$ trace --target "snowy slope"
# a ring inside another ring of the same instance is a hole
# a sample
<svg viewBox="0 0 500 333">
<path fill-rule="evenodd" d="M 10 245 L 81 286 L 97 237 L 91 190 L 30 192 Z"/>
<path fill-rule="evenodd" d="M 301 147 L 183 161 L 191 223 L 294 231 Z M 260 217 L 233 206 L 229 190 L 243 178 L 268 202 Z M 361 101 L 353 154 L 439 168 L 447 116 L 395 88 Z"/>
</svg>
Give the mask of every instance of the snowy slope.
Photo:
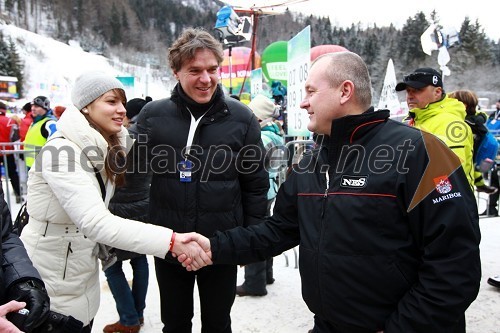
<svg viewBox="0 0 500 333">
<path fill-rule="evenodd" d="M 170 75 L 169 70 L 165 70 L 164 74 L 150 71 L 145 68 L 120 62 L 118 59 L 110 59 L 83 51 L 77 44 L 71 46 L 17 27 L 0 23 L 0 30 L 6 39 L 10 37 L 14 42 L 20 57 L 24 64 L 25 96 L 28 101 L 38 95 L 45 95 L 51 100 L 52 105 L 69 103 L 71 87 L 76 77 L 82 72 L 88 70 L 99 70 L 115 76 L 134 76 L 135 83 L 133 88 L 127 88 L 127 98 L 142 97 L 148 95 L 156 99 L 168 96 L 174 81 L 170 78 L 163 78 Z M 24 104 L 25 100 L 21 100 L 20 105 Z"/>
</svg>

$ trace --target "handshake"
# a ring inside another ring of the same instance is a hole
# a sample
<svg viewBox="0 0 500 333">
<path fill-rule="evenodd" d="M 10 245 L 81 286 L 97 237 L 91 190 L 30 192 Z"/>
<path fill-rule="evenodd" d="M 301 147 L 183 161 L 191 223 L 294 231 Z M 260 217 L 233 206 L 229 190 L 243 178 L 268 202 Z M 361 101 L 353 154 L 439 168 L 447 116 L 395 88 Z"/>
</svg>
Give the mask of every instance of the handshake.
<svg viewBox="0 0 500 333">
<path fill-rule="evenodd" d="M 169 252 L 171 252 L 172 256 L 177 258 L 180 263 L 189 271 L 195 271 L 208 265 L 212 265 L 212 256 L 210 243 L 209 239 L 202 235 L 194 232 L 188 233 L 174 233 L 172 235 Z"/>
</svg>

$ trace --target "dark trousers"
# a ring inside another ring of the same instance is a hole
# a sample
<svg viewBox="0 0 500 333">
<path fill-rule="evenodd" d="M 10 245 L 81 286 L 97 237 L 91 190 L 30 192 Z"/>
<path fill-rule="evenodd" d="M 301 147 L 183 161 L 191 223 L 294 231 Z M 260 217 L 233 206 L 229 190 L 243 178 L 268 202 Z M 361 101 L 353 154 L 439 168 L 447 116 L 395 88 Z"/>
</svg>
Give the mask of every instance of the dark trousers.
<svg viewBox="0 0 500 333">
<path fill-rule="evenodd" d="M 106 276 L 109 286 L 115 301 L 120 323 L 126 326 L 138 325 L 143 316 L 143 312 L 146 306 L 146 300 L 149 278 L 149 268 L 147 259 L 145 255 L 139 255 L 129 260 L 132 267 L 133 274 L 132 287 L 130 287 L 126 277 L 122 268 L 123 260 L 118 260 L 104 272 Z"/>
<path fill-rule="evenodd" d="M 267 292 L 266 287 L 268 280 L 271 284 L 273 280 L 273 257 L 264 261 L 254 263 L 245 265 L 245 280 L 243 286 L 246 291 L 250 293 L 261 294 L 266 294 Z M 274 199 L 269 199 L 267 205 L 267 216 L 271 215 L 271 207 Z"/>
<path fill-rule="evenodd" d="M 14 192 L 16 196 L 20 196 L 20 187 L 19 176 L 17 170 L 17 166 L 15 162 L 15 158 L 14 155 L 10 154 L 6 155 L 7 165 L 6 167 L 11 184 Z M 1 163 L 4 164 L 3 156 L 1 157 Z"/>
<path fill-rule="evenodd" d="M 497 191 L 497 192 L 489 196 L 489 203 L 488 210 L 489 212 L 493 211 L 494 212 L 497 208 L 498 201 L 500 196 L 500 191 Z M 495 167 L 493 171 L 491 173 L 490 186 L 500 188 L 499 182 L 499 178 L 498 174 L 500 171 L 499 167 Z"/>
<path fill-rule="evenodd" d="M 165 260 L 155 258 L 156 275 L 160 293 L 161 317 L 164 326 L 162 332 L 167 333 L 192 333 L 192 320 L 194 313 L 194 305 L 193 296 L 195 280 L 199 290 L 202 333 L 231 333 L 231 319 L 230 314 L 236 293 L 237 265 L 218 265 L 208 266 L 196 272 L 188 272 L 181 265 L 170 263 Z"/>
<path fill-rule="evenodd" d="M 268 281 L 273 281 L 273 258 L 270 259 L 263 261 L 246 265 L 245 268 L 245 280 L 243 284 L 244 290 L 250 293 L 261 294 L 267 294 L 266 286 Z"/>
</svg>

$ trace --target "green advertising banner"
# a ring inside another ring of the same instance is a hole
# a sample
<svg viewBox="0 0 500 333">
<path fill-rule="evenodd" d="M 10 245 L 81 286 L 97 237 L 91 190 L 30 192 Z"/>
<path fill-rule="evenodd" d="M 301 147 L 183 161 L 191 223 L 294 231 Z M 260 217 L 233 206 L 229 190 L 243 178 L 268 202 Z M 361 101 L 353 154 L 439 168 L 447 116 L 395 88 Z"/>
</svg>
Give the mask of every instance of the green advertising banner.
<svg viewBox="0 0 500 333">
<path fill-rule="evenodd" d="M 309 122 L 309 118 L 306 110 L 300 108 L 300 104 L 303 98 L 305 82 L 307 78 L 310 64 L 310 51 L 311 47 L 310 34 L 310 26 L 307 26 L 289 41 L 287 49 L 288 55 L 288 83 L 287 106 L 288 114 L 287 121 L 288 135 L 309 137 L 310 133 L 307 128 Z"/>
</svg>

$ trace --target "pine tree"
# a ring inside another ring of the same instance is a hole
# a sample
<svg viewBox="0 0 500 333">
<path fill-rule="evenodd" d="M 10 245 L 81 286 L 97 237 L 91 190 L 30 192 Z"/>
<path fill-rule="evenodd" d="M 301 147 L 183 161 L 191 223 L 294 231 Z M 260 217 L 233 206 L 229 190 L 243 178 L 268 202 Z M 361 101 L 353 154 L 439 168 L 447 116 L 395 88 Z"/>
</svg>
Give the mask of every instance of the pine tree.
<svg viewBox="0 0 500 333">
<path fill-rule="evenodd" d="M 8 44 L 4 41 L 3 35 L 0 30 L 0 75 L 3 76 L 9 76 L 10 71 L 10 66 L 9 61 L 10 61 Z"/>
<path fill-rule="evenodd" d="M 0 31 L 0 76 L 10 76 L 17 77 L 18 81 L 17 86 L 18 92 L 21 96 L 22 93 L 23 81 L 23 66 L 22 64 L 14 43 L 10 38 L 8 42 L 5 41 L 3 36 Z"/>
<path fill-rule="evenodd" d="M 468 55 L 469 63 L 464 64 L 465 66 L 480 65 L 490 64 L 492 59 L 492 54 L 488 40 L 480 24 L 477 20 L 472 24 L 467 17 L 462 24 L 460 31 L 460 35 L 461 43 L 460 48 Z"/>
<path fill-rule="evenodd" d="M 357 54 L 362 54 L 362 41 L 358 32 L 359 32 L 358 27 L 353 24 L 352 24 L 350 28 L 346 30 L 347 39 L 348 41 L 346 47 L 349 50 Z"/>
<path fill-rule="evenodd" d="M 420 37 L 430 24 L 427 20 L 423 12 L 419 12 L 412 18 L 409 17 L 402 29 L 400 37 L 398 41 L 399 51 L 399 60 L 404 67 L 414 67 L 415 64 L 424 63 L 426 55 L 422 49 Z"/>
<path fill-rule="evenodd" d="M 14 6 L 15 0 L 5 0 L 4 4 L 5 8 L 6 11 L 9 12 L 13 10 Z"/>
<path fill-rule="evenodd" d="M 126 12 L 124 8 L 122 8 L 122 25 L 125 30 L 128 30 L 130 26 L 129 25 L 128 18 Z"/>
<path fill-rule="evenodd" d="M 110 44 L 113 45 L 117 45 L 121 43 L 122 42 L 121 25 L 120 20 L 120 16 L 116 7 L 115 3 L 113 3 L 111 11 L 111 15 L 110 24 L 111 29 Z"/>
<path fill-rule="evenodd" d="M 374 33 L 370 33 L 366 39 L 364 45 L 362 55 L 365 61 L 369 68 L 370 67 L 375 63 L 377 59 L 380 54 L 380 46 L 379 41 L 376 34 Z"/>
<path fill-rule="evenodd" d="M 23 95 L 24 80 L 23 75 L 23 71 L 24 67 L 22 63 L 16 48 L 15 43 L 11 40 L 9 40 L 9 55 L 10 71 L 9 76 L 17 77 L 18 80 L 17 85 L 17 91 L 20 97 Z"/>
<path fill-rule="evenodd" d="M 76 5 L 74 11 L 76 11 L 75 15 L 77 26 L 77 32 L 81 34 L 83 30 L 84 21 L 83 12 L 83 0 L 77 0 L 76 3 Z"/>
<path fill-rule="evenodd" d="M 494 43 L 496 42 L 491 41 L 491 48 L 493 55 L 492 54 L 493 60 L 493 64 L 496 66 L 500 66 L 500 42 Z"/>
</svg>

